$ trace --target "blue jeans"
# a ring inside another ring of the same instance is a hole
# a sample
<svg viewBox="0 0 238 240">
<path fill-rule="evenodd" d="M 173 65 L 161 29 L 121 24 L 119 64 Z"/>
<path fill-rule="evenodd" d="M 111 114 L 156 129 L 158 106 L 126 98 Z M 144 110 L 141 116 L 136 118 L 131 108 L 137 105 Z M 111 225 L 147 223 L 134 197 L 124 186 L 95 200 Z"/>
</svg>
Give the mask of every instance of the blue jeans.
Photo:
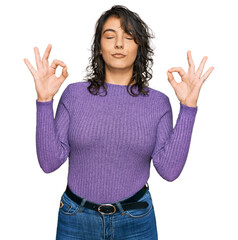
<svg viewBox="0 0 238 240">
<path fill-rule="evenodd" d="M 157 240 L 158 238 L 155 214 L 153 204 L 149 188 L 147 188 L 146 193 L 137 201 L 148 201 L 148 208 L 140 209 L 123 210 L 122 206 L 119 202 L 115 202 L 120 211 L 110 215 L 102 215 L 97 211 L 84 207 L 86 199 L 84 198 L 80 205 L 71 200 L 64 192 L 61 198 L 63 205 L 61 208 L 59 206 L 56 240 L 125 240 L 129 239 L 134 240 Z"/>
</svg>

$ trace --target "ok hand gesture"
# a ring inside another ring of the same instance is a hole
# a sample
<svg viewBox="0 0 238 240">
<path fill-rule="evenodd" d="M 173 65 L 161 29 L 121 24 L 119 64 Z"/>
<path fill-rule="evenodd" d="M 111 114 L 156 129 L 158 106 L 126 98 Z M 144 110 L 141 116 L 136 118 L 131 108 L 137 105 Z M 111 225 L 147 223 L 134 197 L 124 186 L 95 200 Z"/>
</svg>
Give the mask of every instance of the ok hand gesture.
<svg viewBox="0 0 238 240">
<path fill-rule="evenodd" d="M 199 94 L 201 87 L 210 74 L 214 69 L 214 67 L 209 68 L 205 74 L 201 77 L 207 57 L 204 57 L 201 62 L 199 67 L 195 73 L 195 66 L 193 60 L 192 61 L 191 51 L 187 51 L 187 55 L 189 67 L 188 72 L 187 74 L 181 67 L 174 67 L 168 70 L 167 74 L 168 78 L 168 80 L 175 91 L 177 97 L 178 97 L 179 101 L 185 105 L 192 107 L 196 107 Z M 178 72 L 181 77 L 182 82 L 178 83 L 177 83 L 174 78 L 172 72 Z"/>
<path fill-rule="evenodd" d="M 49 66 L 48 59 L 52 46 L 50 43 L 47 47 L 42 59 L 43 60 L 41 60 L 39 51 L 37 47 L 34 48 L 36 63 L 38 72 L 34 68 L 28 60 L 29 59 L 24 59 L 24 61 L 31 73 L 34 79 L 36 89 L 38 97 L 37 100 L 43 102 L 47 101 L 51 101 L 56 93 L 57 93 L 60 87 L 64 81 L 68 76 L 67 68 L 64 62 L 54 59 L 50 67 Z M 55 74 L 57 66 L 59 66 L 63 67 L 62 73 L 58 79 L 55 75 Z"/>
</svg>

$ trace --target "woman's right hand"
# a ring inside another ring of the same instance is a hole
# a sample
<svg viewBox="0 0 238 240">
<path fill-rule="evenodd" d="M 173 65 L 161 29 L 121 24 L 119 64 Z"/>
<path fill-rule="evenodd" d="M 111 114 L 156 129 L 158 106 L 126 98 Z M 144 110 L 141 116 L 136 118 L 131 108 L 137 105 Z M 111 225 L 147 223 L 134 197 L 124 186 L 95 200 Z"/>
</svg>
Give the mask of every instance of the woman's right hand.
<svg viewBox="0 0 238 240">
<path fill-rule="evenodd" d="M 24 59 L 24 61 L 31 73 L 34 79 L 36 89 L 38 98 L 37 97 L 37 101 L 43 101 L 41 102 L 51 101 L 56 93 L 57 93 L 60 87 L 64 81 L 68 76 L 67 68 L 64 62 L 55 59 L 49 67 L 48 58 L 53 45 L 49 44 L 47 47 L 43 57 L 41 61 L 39 50 L 36 46 L 34 49 L 37 68 L 38 72 L 34 68 L 28 60 L 29 59 Z M 63 67 L 62 73 L 58 79 L 55 75 L 55 74 L 57 66 L 59 66 Z"/>
</svg>

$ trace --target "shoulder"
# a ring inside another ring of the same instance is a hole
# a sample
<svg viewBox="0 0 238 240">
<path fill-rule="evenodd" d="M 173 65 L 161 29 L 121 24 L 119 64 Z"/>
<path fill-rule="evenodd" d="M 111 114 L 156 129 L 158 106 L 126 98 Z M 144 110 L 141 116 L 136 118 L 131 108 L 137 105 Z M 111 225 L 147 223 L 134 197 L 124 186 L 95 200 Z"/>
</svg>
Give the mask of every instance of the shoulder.
<svg viewBox="0 0 238 240">
<path fill-rule="evenodd" d="M 81 81 L 77 82 L 75 82 L 68 84 L 68 85 L 65 89 L 65 91 L 70 92 L 68 93 L 72 96 L 77 96 L 81 93 L 85 92 L 85 89 L 89 86 L 89 82 Z"/>
<path fill-rule="evenodd" d="M 150 87 L 147 88 L 151 91 L 150 92 L 149 94 L 150 94 L 152 98 L 154 98 L 159 101 L 161 102 L 165 101 L 169 101 L 169 97 L 164 93 L 163 92 L 156 89 L 154 89 Z"/>
<path fill-rule="evenodd" d="M 169 97 L 163 92 L 149 87 L 150 90 L 151 100 L 152 98 L 154 103 L 155 101 L 156 105 L 156 109 L 158 109 L 158 113 L 161 115 L 169 111 L 170 113 L 172 110 L 172 109 Z"/>
<path fill-rule="evenodd" d="M 72 82 L 74 83 L 69 83 L 65 89 L 63 91 L 61 96 L 60 101 L 68 102 L 72 101 L 72 97 L 80 95 L 80 93 L 82 93 L 85 88 L 88 83 L 89 82 Z"/>
<path fill-rule="evenodd" d="M 82 89 L 89 85 L 89 82 L 78 81 L 80 82 L 75 82 L 68 84 L 67 89 L 68 87 L 70 91 L 72 91 Z"/>
</svg>

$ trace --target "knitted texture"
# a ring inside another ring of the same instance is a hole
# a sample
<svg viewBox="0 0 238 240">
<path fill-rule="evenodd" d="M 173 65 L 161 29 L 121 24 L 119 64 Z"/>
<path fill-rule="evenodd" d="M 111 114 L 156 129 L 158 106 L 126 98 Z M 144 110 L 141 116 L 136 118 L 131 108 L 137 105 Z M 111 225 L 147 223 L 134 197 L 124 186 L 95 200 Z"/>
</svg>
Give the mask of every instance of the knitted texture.
<svg viewBox="0 0 238 240">
<path fill-rule="evenodd" d="M 127 91 L 126 85 L 120 85 L 105 83 L 107 90 L 106 96 L 92 95 L 88 90 L 89 82 L 76 82 L 68 85 L 62 94 L 54 118 L 53 101 L 43 102 L 36 101 L 36 148 L 39 165 L 45 173 L 50 173 L 56 170 L 69 158 L 69 163 L 67 183 L 74 193 L 92 202 L 101 203 L 110 203 L 128 198 L 142 188 L 148 180 L 150 175 L 150 167 L 151 159 L 158 174 L 167 181 L 174 181 L 181 173 L 184 167 L 189 150 L 193 128 L 198 107 L 190 107 L 180 103 L 180 110 L 174 129 L 172 110 L 169 98 L 163 93 L 149 87 L 149 96 L 140 95 L 136 97 L 131 96 Z M 100 89 L 101 95 L 106 94 Z"/>
</svg>

